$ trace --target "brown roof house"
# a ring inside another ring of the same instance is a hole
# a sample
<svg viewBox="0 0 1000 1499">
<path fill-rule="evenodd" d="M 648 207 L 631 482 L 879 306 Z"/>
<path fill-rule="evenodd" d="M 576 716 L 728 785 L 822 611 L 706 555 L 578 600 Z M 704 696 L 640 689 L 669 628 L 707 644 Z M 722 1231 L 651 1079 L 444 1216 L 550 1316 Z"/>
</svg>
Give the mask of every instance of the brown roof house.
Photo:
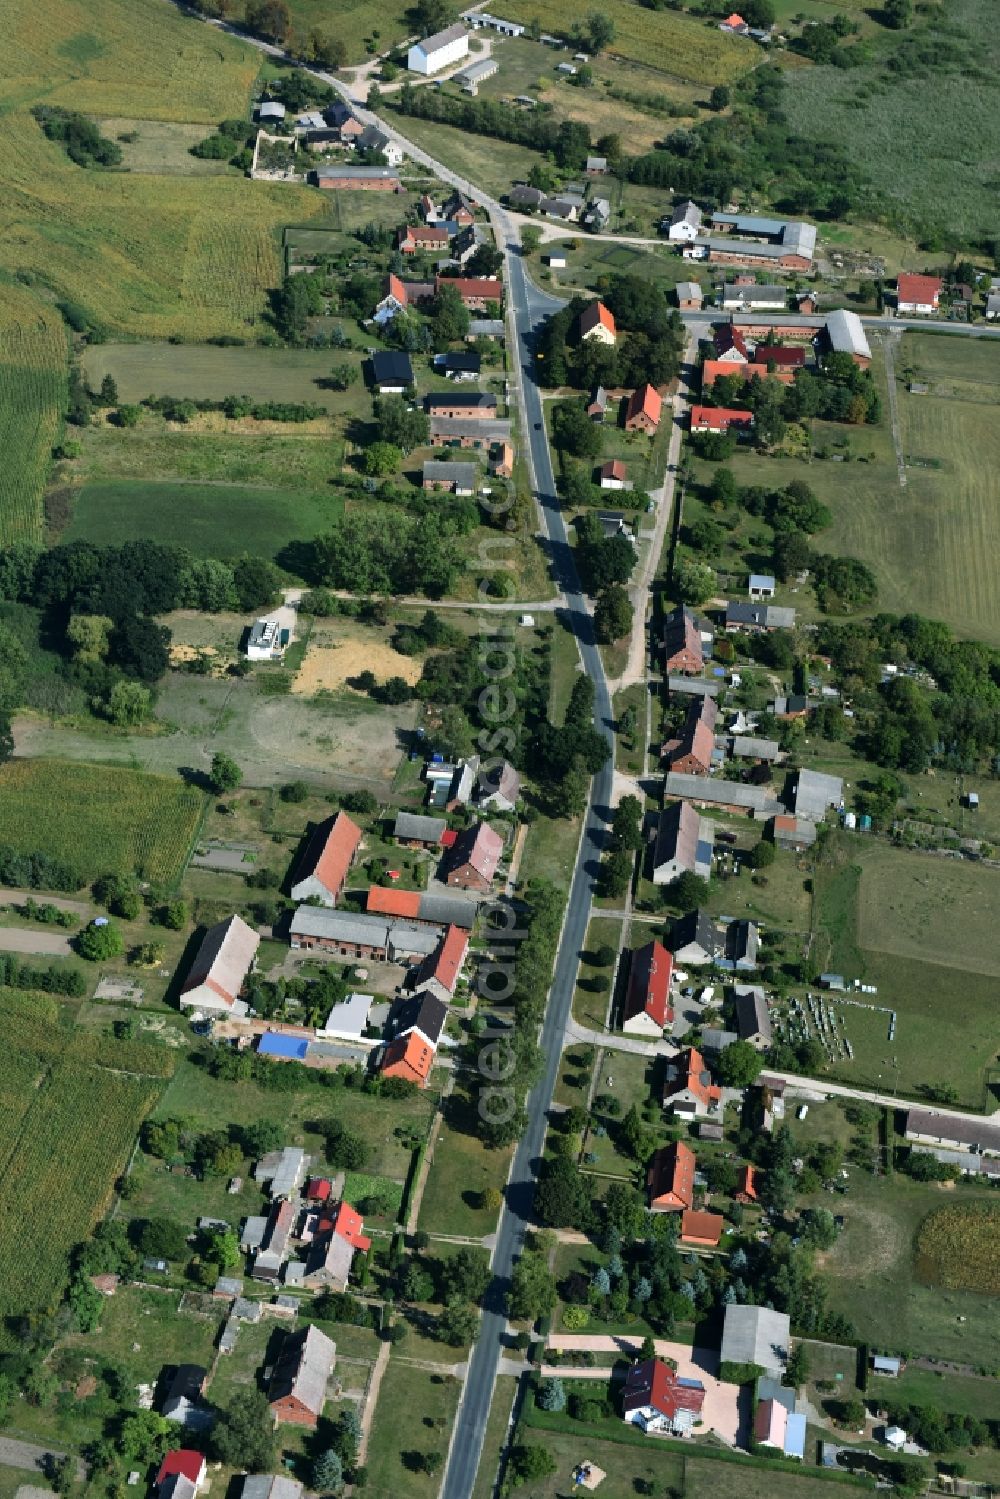
<svg viewBox="0 0 1000 1499">
<path fill-rule="evenodd" d="M 489 894 L 503 847 L 503 839 L 484 821 L 462 830 L 445 860 L 445 878 L 448 885 Z"/>
<path fill-rule="evenodd" d="M 269 1404 L 277 1422 L 316 1428 L 325 1404 L 327 1384 L 335 1363 L 336 1349 L 334 1342 L 313 1324 L 287 1335 L 272 1371 L 269 1387 Z"/>
<path fill-rule="evenodd" d="M 691 699 L 684 725 L 679 737 L 669 741 L 664 746 L 664 752 L 672 772 L 685 774 L 708 775 L 712 767 L 712 760 L 715 749 L 715 728 L 718 715 L 718 708 L 715 699 L 707 697 Z"/>
<path fill-rule="evenodd" d="M 651 385 L 647 383 L 638 387 L 629 398 L 626 406 L 624 426 L 627 431 L 641 431 L 653 435 L 658 429 L 662 408 L 662 400 L 657 390 Z"/>
<path fill-rule="evenodd" d="M 647 1175 L 651 1211 L 658 1212 L 684 1211 L 692 1206 L 694 1187 L 695 1156 L 689 1147 L 681 1141 L 677 1141 L 656 1151 L 651 1160 Z"/>
<path fill-rule="evenodd" d="M 356 855 L 362 836 L 361 829 L 341 810 L 335 818 L 320 825 L 310 842 L 290 893 L 294 900 L 303 902 L 315 897 L 323 905 L 334 907 L 343 890 L 347 876 Z"/>
<path fill-rule="evenodd" d="M 181 992 L 179 1003 L 182 1009 L 194 1008 L 239 1016 L 247 1014 L 247 1006 L 239 997 L 243 985 L 254 964 L 260 940 L 259 935 L 236 914 L 207 930 Z"/>
<path fill-rule="evenodd" d="M 665 669 L 669 674 L 700 675 L 704 666 L 704 657 L 701 633 L 694 615 L 686 606 L 680 605 L 668 614 L 664 623 L 663 639 L 665 659 Z"/>
</svg>

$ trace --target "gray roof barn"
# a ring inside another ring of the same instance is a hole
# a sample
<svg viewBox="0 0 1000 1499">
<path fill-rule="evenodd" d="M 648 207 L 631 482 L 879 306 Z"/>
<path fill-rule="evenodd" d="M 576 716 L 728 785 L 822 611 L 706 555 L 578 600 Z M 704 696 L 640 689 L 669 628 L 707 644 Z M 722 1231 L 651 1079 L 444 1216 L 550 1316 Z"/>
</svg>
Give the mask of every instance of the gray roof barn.
<svg viewBox="0 0 1000 1499">
<path fill-rule="evenodd" d="M 326 1397 L 326 1386 L 335 1362 L 335 1343 L 313 1324 L 287 1335 L 273 1369 L 269 1387 L 269 1399 L 272 1403 L 290 1395 L 318 1417 L 322 1412 Z"/>
<path fill-rule="evenodd" d="M 793 808 L 796 817 L 803 817 L 814 822 L 822 821 L 829 806 L 839 808 L 843 801 L 843 780 L 838 777 L 802 768 L 798 774 L 794 795 Z"/>
<path fill-rule="evenodd" d="M 754 1044 L 765 1046 L 770 1044 L 772 1037 L 772 1025 L 764 991 L 757 986 L 737 985 L 734 988 L 734 1000 L 737 1026 L 740 1038 Z"/>
<path fill-rule="evenodd" d="M 788 1360 L 790 1336 L 790 1319 L 787 1314 L 763 1307 L 733 1304 L 726 1307 L 721 1349 L 722 1363 L 756 1364 L 769 1374 L 780 1377 Z"/>
<path fill-rule="evenodd" d="M 393 831 L 395 838 L 433 844 L 439 844 L 447 826 L 447 820 L 401 811 L 397 815 Z"/>
<path fill-rule="evenodd" d="M 664 790 L 666 797 L 677 797 L 713 805 L 732 805 L 752 811 L 758 818 L 783 813 L 784 807 L 774 796 L 770 787 L 751 785 L 699 775 L 671 772 L 665 776 Z"/>
</svg>

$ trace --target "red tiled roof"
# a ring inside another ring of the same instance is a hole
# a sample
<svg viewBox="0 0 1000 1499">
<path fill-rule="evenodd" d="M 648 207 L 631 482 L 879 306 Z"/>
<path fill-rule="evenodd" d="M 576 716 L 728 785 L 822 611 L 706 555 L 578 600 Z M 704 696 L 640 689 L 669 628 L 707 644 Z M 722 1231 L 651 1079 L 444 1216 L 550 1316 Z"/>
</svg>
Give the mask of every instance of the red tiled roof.
<svg viewBox="0 0 1000 1499">
<path fill-rule="evenodd" d="M 940 278 L 910 273 L 899 273 L 897 280 L 897 297 L 900 302 L 937 305 L 943 283 Z"/>
<path fill-rule="evenodd" d="M 609 478 L 623 480 L 627 479 L 627 469 L 625 464 L 622 460 L 616 459 L 610 459 L 603 464 L 600 470 L 600 474 L 602 478 Z"/>
<path fill-rule="evenodd" d="M 400 231 L 403 242 L 410 241 L 417 243 L 439 244 L 448 242 L 448 233 L 437 226 L 419 225 L 417 226 L 407 226 Z"/>
<path fill-rule="evenodd" d="M 311 875 L 318 879 L 326 889 L 336 896 L 342 889 L 362 835 L 360 828 L 342 811 L 337 814 L 313 863 L 309 863 L 316 847 L 314 842 L 306 856 L 306 864 L 297 876 L 297 882 Z"/>
<path fill-rule="evenodd" d="M 690 1148 L 680 1141 L 675 1142 L 655 1152 L 647 1173 L 647 1183 L 650 1191 L 651 1203 L 677 1209 L 689 1208 L 693 1198 L 693 1185 L 695 1158 Z"/>
<path fill-rule="evenodd" d="M 705 1211 L 686 1210 L 682 1213 L 680 1238 L 682 1242 L 690 1242 L 716 1246 L 720 1240 L 725 1220 L 721 1214 Z"/>
<path fill-rule="evenodd" d="M 758 1197 L 755 1184 L 756 1168 L 749 1163 L 741 1169 L 735 1189 L 737 1196 L 742 1196 L 751 1201 L 757 1201 Z"/>
<path fill-rule="evenodd" d="M 203 1476 L 206 1460 L 202 1454 L 191 1449 L 176 1449 L 169 1452 L 164 1456 L 155 1481 L 158 1488 L 170 1475 L 180 1475 L 197 1485 Z"/>
<path fill-rule="evenodd" d="M 367 912 L 395 916 L 412 918 L 418 916 L 420 904 L 420 892 L 376 886 L 372 886 L 368 892 L 366 907 Z"/>
<path fill-rule="evenodd" d="M 484 821 L 475 826 L 464 829 L 454 843 L 449 863 L 453 869 L 469 862 L 485 881 L 492 881 L 503 849 L 503 839 Z"/>
<path fill-rule="evenodd" d="M 775 831 L 782 831 L 795 832 L 797 829 L 797 820 L 794 816 L 786 814 L 776 814 L 772 820 Z"/>
<path fill-rule="evenodd" d="M 581 336 L 585 336 L 596 327 L 601 326 L 613 335 L 616 335 L 616 323 L 614 317 L 608 308 L 600 301 L 595 301 L 588 305 L 580 315 L 579 323 Z"/>
<path fill-rule="evenodd" d="M 405 285 L 399 277 L 394 274 L 390 273 L 387 278 L 386 296 L 392 296 L 404 307 L 408 305 L 408 296 Z"/>
<path fill-rule="evenodd" d="M 640 413 L 645 414 L 653 423 L 659 423 L 662 407 L 662 400 L 657 390 L 651 384 L 647 383 L 638 387 L 629 398 L 626 409 L 625 418 L 626 422 L 632 419 Z"/>
<path fill-rule="evenodd" d="M 332 1183 L 327 1178 L 312 1178 L 306 1183 L 305 1196 L 312 1201 L 322 1202 L 328 1199 L 332 1190 Z"/>
<path fill-rule="evenodd" d="M 440 291 L 442 286 L 452 286 L 458 289 L 460 296 L 464 299 L 481 299 L 500 303 L 503 299 L 503 284 L 499 279 L 479 278 L 445 278 L 438 275 L 435 280 L 435 292 Z"/>
<path fill-rule="evenodd" d="M 745 357 L 749 359 L 749 352 L 743 336 L 739 329 L 730 324 L 724 324 L 716 327 L 714 331 L 714 341 L 717 354 L 721 354 L 733 348 Z"/>
<path fill-rule="evenodd" d="M 430 967 L 426 973 L 421 969 L 421 978 L 435 977 L 450 993 L 453 993 L 465 959 L 469 943 L 468 933 L 456 926 L 450 924 L 439 947 L 428 959 Z"/>
<path fill-rule="evenodd" d="M 794 366 L 801 366 L 805 364 L 806 351 L 802 346 L 796 347 L 774 346 L 761 343 L 757 343 L 754 353 L 755 362 L 764 364 L 773 363 L 777 365 Z"/>
<path fill-rule="evenodd" d="M 730 425 L 752 425 L 753 413 L 748 410 L 733 408 L 717 408 L 694 405 L 691 409 L 691 430 L 720 430 Z"/>
<path fill-rule="evenodd" d="M 623 1019 L 628 1020 L 645 1011 L 657 1026 L 663 1027 L 673 1021 L 673 1010 L 670 1000 L 670 984 L 673 968 L 673 956 L 657 939 L 633 953 Z"/>
<path fill-rule="evenodd" d="M 339 1205 L 332 1226 L 332 1232 L 345 1240 L 355 1249 L 363 1252 L 369 1250 L 372 1240 L 363 1234 L 363 1220 L 360 1214 L 343 1200 Z"/>
<path fill-rule="evenodd" d="M 670 1094 L 687 1090 L 707 1108 L 717 1102 L 721 1096 L 721 1089 L 707 1080 L 709 1075 L 705 1066 L 704 1059 L 700 1051 L 692 1047 L 687 1053 L 686 1071 L 681 1074 L 669 1089 Z"/>
<path fill-rule="evenodd" d="M 627 1374 L 623 1394 L 624 1413 L 650 1406 L 672 1422 L 680 1411 L 688 1411 L 695 1415 L 701 1414 L 706 1392 L 700 1382 L 693 1380 L 683 1381 L 670 1366 L 657 1359 L 653 1358 L 632 1365 Z"/>
<path fill-rule="evenodd" d="M 458 834 L 457 830 L 452 828 L 447 828 L 441 835 L 440 842 L 441 846 L 446 849 L 452 848 L 457 840 Z"/>
<path fill-rule="evenodd" d="M 434 1051 L 420 1034 L 412 1030 L 407 1036 L 399 1038 L 387 1045 L 379 1068 L 383 1075 L 398 1077 L 424 1085 L 429 1075 L 434 1057 Z"/>
</svg>

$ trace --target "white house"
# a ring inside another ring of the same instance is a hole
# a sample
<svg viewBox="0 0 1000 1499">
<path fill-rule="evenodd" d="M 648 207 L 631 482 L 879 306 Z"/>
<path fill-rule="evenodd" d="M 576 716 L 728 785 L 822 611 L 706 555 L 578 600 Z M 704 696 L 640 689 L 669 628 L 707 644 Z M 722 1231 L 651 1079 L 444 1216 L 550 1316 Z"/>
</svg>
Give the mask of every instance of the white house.
<svg viewBox="0 0 1000 1499">
<path fill-rule="evenodd" d="M 467 56 L 469 52 L 469 34 L 463 23 L 457 23 L 414 44 L 408 51 L 407 69 L 425 76 L 431 76 Z"/>
<path fill-rule="evenodd" d="M 670 241 L 680 243 L 691 242 L 697 238 L 702 224 L 702 210 L 690 200 L 677 206 L 667 225 L 667 236 Z"/>
<path fill-rule="evenodd" d="M 246 652 L 248 659 L 270 661 L 281 654 L 280 624 L 276 619 L 258 618 L 251 628 L 247 643 Z"/>
<path fill-rule="evenodd" d="M 756 600 L 771 599 L 775 597 L 776 585 L 775 578 L 770 575 L 750 574 L 748 588 L 749 597 Z"/>
</svg>

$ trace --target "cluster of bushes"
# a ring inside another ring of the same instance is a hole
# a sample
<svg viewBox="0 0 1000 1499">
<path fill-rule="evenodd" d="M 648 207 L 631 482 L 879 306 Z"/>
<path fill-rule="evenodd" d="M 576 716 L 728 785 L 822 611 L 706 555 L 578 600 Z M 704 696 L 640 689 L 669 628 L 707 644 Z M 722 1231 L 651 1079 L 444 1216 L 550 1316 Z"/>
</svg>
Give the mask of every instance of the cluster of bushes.
<svg viewBox="0 0 1000 1499">
<path fill-rule="evenodd" d="M 210 160 L 225 160 L 245 170 L 251 165 L 252 157 L 249 141 L 253 135 L 246 120 L 228 119 L 221 121 L 215 133 L 192 146 L 189 153 L 198 158 Z"/>
<path fill-rule="evenodd" d="M 0 884 L 16 888 L 42 889 L 67 892 L 78 890 L 84 884 L 84 878 L 77 869 L 67 863 L 40 852 L 27 853 L 7 846 L 0 845 Z"/>
<path fill-rule="evenodd" d="M 246 395 L 230 395 L 220 400 L 184 398 L 165 395 L 146 397 L 141 404 L 169 421 L 186 424 L 199 412 L 218 411 L 231 419 L 251 417 L 257 420 L 299 424 L 327 415 L 326 408 L 319 404 L 264 401 L 257 401 Z M 124 425 L 134 425 L 132 418 L 123 416 L 135 409 L 126 407 L 120 409 L 119 416 L 124 418 Z"/>
<path fill-rule="evenodd" d="M 79 969 L 62 967 L 54 964 L 47 967 L 35 967 L 21 962 L 16 956 L 9 954 L 0 954 L 0 987 L 31 989 L 74 997 L 81 997 L 87 992 L 87 985 L 83 975 Z"/>
<path fill-rule="evenodd" d="M 32 113 L 48 139 L 61 144 L 72 161 L 81 167 L 92 168 L 114 167 L 121 163 L 122 155 L 120 146 L 102 136 L 99 129 L 88 116 L 56 106 L 39 104 L 33 108 Z"/>
</svg>

